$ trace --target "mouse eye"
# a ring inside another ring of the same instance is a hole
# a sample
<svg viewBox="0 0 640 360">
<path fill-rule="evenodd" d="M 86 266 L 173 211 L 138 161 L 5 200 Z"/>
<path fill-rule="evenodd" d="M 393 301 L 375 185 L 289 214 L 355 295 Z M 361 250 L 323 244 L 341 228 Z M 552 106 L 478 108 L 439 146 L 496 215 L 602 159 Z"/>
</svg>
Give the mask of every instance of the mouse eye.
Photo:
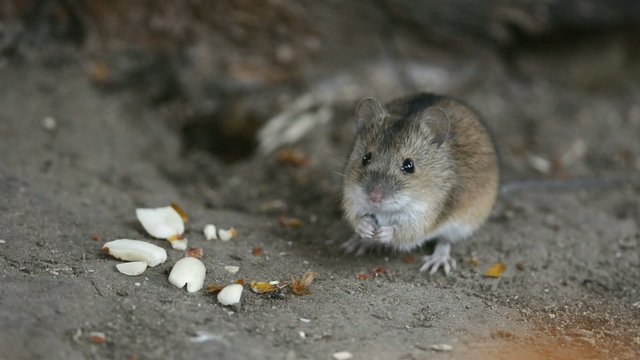
<svg viewBox="0 0 640 360">
<path fill-rule="evenodd" d="M 362 161 L 363 166 L 366 166 L 371 163 L 372 158 L 372 154 L 373 153 L 369 152 L 363 156 Z"/>
<path fill-rule="evenodd" d="M 402 172 L 407 173 L 414 173 L 415 169 L 413 161 L 410 159 L 405 159 L 403 163 L 401 168 Z"/>
</svg>

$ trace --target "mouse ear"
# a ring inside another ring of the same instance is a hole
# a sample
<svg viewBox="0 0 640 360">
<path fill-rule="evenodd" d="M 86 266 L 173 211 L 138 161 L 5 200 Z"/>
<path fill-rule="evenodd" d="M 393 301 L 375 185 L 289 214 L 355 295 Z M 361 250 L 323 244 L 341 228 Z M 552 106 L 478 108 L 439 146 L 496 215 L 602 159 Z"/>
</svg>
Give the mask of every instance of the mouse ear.
<svg viewBox="0 0 640 360">
<path fill-rule="evenodd" d="M 377 100 L 373 98 L 365 98 L 359 102 L 356 108 L 355 115 L 356 123 L 359 130 L 365 122 L 372 121 L 381 121 L 384 117 L 385 111 L 382 104 Z"/>
<path fill-rule="evenodd" d="M 438 107 L 430 107 L 423 111 L 423 115 L 433 135 L 433 142 L 439 147 L 445 142 L 449 135 L 451 124 L 450 120 L 444 110 Z"/>
</svg>

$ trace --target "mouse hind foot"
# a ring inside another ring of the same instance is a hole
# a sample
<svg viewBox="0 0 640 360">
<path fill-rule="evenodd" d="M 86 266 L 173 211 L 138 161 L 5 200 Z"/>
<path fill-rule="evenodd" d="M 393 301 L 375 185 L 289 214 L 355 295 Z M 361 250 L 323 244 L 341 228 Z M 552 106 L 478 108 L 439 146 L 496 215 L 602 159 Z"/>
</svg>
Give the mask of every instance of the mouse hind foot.
<svg viewBox="0 0 640 360">
<path fill-rule="evenodd" d="M 452 258 L 450 254 L 451 247 L 451 243 L 443 240 L 438 240 L 433 253 L 430 255 L 423 257 L 424 264 L 420 267 L 420 272 L 428 271 L 430 275 L 437 272 L 439 268 L 443 268 L 445 275 L 448 275 L 451 270 L 455 270 L 457 266 L 455 259 Z"/>
</svg>

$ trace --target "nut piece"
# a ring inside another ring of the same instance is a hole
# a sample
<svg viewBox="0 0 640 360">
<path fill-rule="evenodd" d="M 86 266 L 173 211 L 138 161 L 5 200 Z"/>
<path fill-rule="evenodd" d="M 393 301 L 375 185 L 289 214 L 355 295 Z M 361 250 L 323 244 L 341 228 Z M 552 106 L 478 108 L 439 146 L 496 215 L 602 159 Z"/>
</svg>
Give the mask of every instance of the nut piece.
<svg viewBox="0 0 640 360">
<path fill-rule="evenodd" d="M 218 236 L 220 240 L 224 241 L 228 241 L 236 237 L 237 236 L 237 232 L 235 228 L 231 228 L 227 230 L 221 229 L 218 230 Z"/>
<path fill-rule="evenodd" d="M 212 224 L 207 224 L 204 228 L 204 230 L 203 230 L 206 240 L 211 240 L 216 239 L 218 238 L 217 233 L 216 226 Z"/>
<path fill-rule="evenodd" d="M 184 231 L 184 221 L 180 214 L 171 206 L 155 208 L 140 208 L 136 209 L 136 216 L 146 231 L 152 236 L 156 238 L 165 239 L 178 235 L 182 235 Z"/>
<path fill-rule="evenodd" d="M 137 240 L 124 239 L 120 239 L 105 243 L 102 248 L 103 252 L 115 258 L 127 261 L 144 261 L 149 266 L 153 267 L 166 261 L 167 257 L 166 251 L 162 248 L 149 243 Z"/>
<path fill-rule="evenodd" d="M 243 286 L 239 284 L 233 284 L 225 287 L 218 293 L 217 298 L 219 302 L 223 305 L 232 305 L 236 304 L 240 302 L 241 296 L 243 290 Z"/>
<path fill-rule="evenodd" d="M 199 259 L 192 257 L 186 257 L 177 261 L 174 265 L 169 275 L 168 279 L 170 283 L 179 288 L 181 288 L 187 285 L 187 291 L 191 293 L 199 291 L 203 287 L 206 271 L 204 264 Z"/>
<path fill-rule="evenodd" d="M 130 262 L 117 264 L 116 267 L 118 271 L 126 275 L 133 276 L 137 276 L 141 274 L 145 271 L 147 267 L 147 263 L 142 261 L 138 261 L 136 262 Z"/>
<path fill-rule="evenodd" d="M 179 236 L 174 236 L 167 239 L 170 243 L 173 249 L 180 250 L 182 251 L 187 250 L 188 244 L 188 240 Z"/>
</svg>

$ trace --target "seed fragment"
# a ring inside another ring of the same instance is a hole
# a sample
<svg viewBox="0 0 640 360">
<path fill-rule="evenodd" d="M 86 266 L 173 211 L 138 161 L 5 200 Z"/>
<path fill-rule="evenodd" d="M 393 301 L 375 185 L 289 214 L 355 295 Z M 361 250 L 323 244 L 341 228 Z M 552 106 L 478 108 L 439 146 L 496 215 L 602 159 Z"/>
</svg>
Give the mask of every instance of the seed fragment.
<svg viewBox="0 0 640 360">
<path fill-rule="evenodd" d="M 218 230 L 218 238 L 223 241 L 228 241 L 236 237 L 237 236 L 237 232 L 235 228 L 231 228 L 227 230 L 221 229 Z"/>
<path fill-rule="evenodd" d="M 130 261 L 143 261 L 149 266 L 153 267 L 166 261 L 167 257 L 166 251 L 162 248 L 149 243 L 137 240 L 123 239 L 109 241 L 103 245 L 102 250 L 106 254 L 121 260 Z"/>
<path fill-rule="evenodd" d="M 131 276 L 137 276 L 141 274 L 145 271 L 147 267 L 147 263 L 142 261 L 137 261 L 135 262 L 130 262 L 117 264 L 116 267 L 118 271 L 126 275 Z"/>
<path fill-rule="evenodd" d="M 203 287 L 206 271 L 204 264 L 199 259 L 192 257 L 186 257 L 177 261 L 174 265 L 169 275 L 169 282 L 179 288 L 187 286 L 187 291 L 191 293 L 199 291 Z"/>
<path fill-rule="evenodd" d="M 166 207 L 152 208 L 140 208 L 136 209 L 136 216 L 146 231 L 153 237 L 161 239 L 167 239 L 173 236 L 184 234 L 184 222 L 179 212 L 171 206 Z"/>
<path fill-rule="evenodd" d="M 232 305 L 236 304 L 240 302 L 241 296 L 243 290 L 243 286 L 239 284 L 232 284 L 225 287 L 218 293 L 217 298 L 219 302 L 223 305 Z"/>
<path fill-rule="evenodd" d="M 216 239 L 218 238 L 217 233 L 216 226 L 212 224 L 207 224 L 204 228 L 204 230 L 203 230 L 206 240 L 211 240 Z"/>
</svg>

